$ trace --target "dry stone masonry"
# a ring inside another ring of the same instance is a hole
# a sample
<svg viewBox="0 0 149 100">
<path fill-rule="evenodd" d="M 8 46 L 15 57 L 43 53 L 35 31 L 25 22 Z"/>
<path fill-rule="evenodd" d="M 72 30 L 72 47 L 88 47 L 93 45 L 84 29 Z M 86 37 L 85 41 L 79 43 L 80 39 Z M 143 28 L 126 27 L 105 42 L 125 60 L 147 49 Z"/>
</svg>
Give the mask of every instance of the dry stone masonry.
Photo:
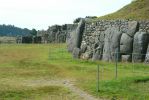
<svg viewBox="0 0 149 100">
<path fill-rule="evenodd" d="M 81 20 L 77 27 L 74 31 L 70 33 L 70 37 L 67 39 L 68 51 L 73 53 L 73 56 L 76 58 L 86 59 L 99 60 L 110 61 L 114 61 L 117 55 L 118 60 L 121 61 L 127 61 L 132 62 L 130 61 L 139 62 L 144 62 L 149 63 L 149 21 L 143 21 L 123 20 L 105 20 L 91 21 L 87 19 L 82 19 L 84 20 Z"/>
<path fill-rule="evenodd" d="M 72 53 L 74 58 L 89 59 L 94 60 L 113 61 L 117 58 L 119 61 L 130 62 L 144 62 L 149 63 L 149 21 L 144 21 L 124 20 L 96 20 L 96 21 L 91 18 L 86 18 L 84 19 L 80 19 L 79 23 L 72 24 L 58 25 L 50 26 L 46 31 L 42 30 L 37 32 L 37 36 L 26 36 L 17 38 L 17 42 L 20 43 L 67 43 L 68 51 Z"/>
<path fill-rule="evenodd" d="M 66 42 L 66 38 L 69 37 L 69 33 L 76 29 L 77 25 L 78 24 L 67 24 L 63 25 L 59 26 L 61 25 L 55 25 L 50 27 L 45 31 L 39 31 L 37 32 L 37 36 L 40 36 L 42 39 L 41 38 L 42 42 L 40 43 L 65 43 Z"/>
<path fill-rule="evenodd" d="M 37 32 L 37 36 L 33 36 L 27 35 L 29 36 L 23 36 L 17 37 L 17 43 L 65 43 L 67 39 L 68 38 L 70 37 L 70 33 L 76 29 L 78 25 L 79 24 L 66 24 L 64 25 L 55 25 L 51 26 L 46 30 L 41 30 Z"/>
</svg>

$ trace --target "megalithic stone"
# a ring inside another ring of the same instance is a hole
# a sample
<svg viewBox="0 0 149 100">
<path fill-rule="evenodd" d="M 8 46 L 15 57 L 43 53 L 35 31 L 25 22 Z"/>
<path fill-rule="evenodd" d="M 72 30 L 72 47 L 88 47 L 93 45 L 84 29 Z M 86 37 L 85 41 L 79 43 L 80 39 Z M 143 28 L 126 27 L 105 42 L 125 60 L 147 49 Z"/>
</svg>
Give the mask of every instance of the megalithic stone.
<svg viewBox="0 0 149 100">
<path fill-rule="evenodd" d="M 128 29 L 127 34 L 131 37 L 133 37 L 138 30 L 138 26 L 139 26 L 137 21 L 129 21 L 128 24 Z"/>
<path fill-rule="evenodd" d="M 83 18 L 79 23 L 79 24 L 76 30 L 76 35 L 75 39 L 74 43 L 75 41 L 75 46 L 76 48 L 80 48 L 82 40 L 83 30 L 84 32 L 85 22 Z"/>
<path fill-rule="evenodd" d="M 144 62 L 149 64 L 149 45 L 148 43 L 148 47 L 145 60 L 146 61 Z"/>
<path fill-rule="evenodd" d="M 120 44 L 120 53 L 126 55 L 131 54 L 133 50 L 133 38 L 127 34 L 125 33 L 123 33 L 121 37 Z"/>
<path fill-rule="evenodd" d="M 115 57 L 115 51 L 117 51 L 118 55 L 118 60 L 120 60 L 120 44 L 121 32 L 120 32 L 118 27 L 111 27 L 109 28 L 105 31 L 105 34 L 104 45 L 103 54 L 103 58 L 101 58 L 105 61 L 114 61 Z"/>
<path fill-rule="evenodd" d="M 73 52 L 73 49 L 76 48 L 80 48 L 82 40 L 82 37 L 85 25 L 85 21 L 83 18 L 79 23 L 76 29 L 70 33 L 70 36 L 68 40 L 67 39 L 67 44 L 68 50 L 69 52 Z"/>
<path fill-rule="evenodd" d="M 140 32 L 140 31 L 136 33 L 134 37 L 133 47 L 133 51 L 132 60 L 135 62 L 143 62 L 145 59 L 145 57 L 148 45 L 149 41 L 149 34 L 148 34 L 145 32 Z"/>
</svg>

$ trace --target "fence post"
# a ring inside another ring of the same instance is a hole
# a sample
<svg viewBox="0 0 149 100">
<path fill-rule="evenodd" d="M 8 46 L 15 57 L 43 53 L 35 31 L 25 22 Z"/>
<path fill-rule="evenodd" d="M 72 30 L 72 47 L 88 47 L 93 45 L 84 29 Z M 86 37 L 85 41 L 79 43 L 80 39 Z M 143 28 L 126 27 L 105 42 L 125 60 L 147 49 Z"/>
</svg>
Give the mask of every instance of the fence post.
<svg viewBox="0 0 149 100">
<path fill-rule="evenodd" d="M 115 79 L 117 79 L 118 73 L 118 67 L 117 69 L 118 61 L 118 48 L 115 52 Z"/>
<path fill-rule="evenodd" d="M 97 65 L 97 92 L 99 92 L 99 65 Z"/>
</svg>

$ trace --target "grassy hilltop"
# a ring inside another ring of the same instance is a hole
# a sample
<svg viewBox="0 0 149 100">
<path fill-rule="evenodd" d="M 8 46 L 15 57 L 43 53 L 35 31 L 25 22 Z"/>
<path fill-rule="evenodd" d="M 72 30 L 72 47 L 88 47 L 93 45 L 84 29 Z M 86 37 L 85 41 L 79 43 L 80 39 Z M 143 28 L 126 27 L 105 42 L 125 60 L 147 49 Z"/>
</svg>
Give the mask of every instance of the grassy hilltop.
<svg viewBox="0 0 149 100">
<path fill-rule="evenodd" d="M 98 18 L 101 19 L 131 19 L 140 20 L 144 20 L 149 19 L 149 0 L 133 0 L 131 4 L 127 5 L 121 9 L 114 13 L 110 14 L 100 17 Z"/>
</svg>

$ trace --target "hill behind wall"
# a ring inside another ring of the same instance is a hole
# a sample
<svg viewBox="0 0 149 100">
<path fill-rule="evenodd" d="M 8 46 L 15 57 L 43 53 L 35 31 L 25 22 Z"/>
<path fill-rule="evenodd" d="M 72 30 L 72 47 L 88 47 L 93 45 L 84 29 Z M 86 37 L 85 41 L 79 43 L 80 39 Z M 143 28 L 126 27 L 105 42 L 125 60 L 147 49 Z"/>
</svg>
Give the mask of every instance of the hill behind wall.
<svg viewBox="0 0 149 100">
<path fill-rule="evenodd" d="M 100 17 L 98 18 L 101 19 L 127 19 L 142 20 L 149 19 L 149 0 L 136 0 L 132 1 L 132 3 L 127 5 L 121 9 L 114 13 L 110 14 Z"/>
</svg>

